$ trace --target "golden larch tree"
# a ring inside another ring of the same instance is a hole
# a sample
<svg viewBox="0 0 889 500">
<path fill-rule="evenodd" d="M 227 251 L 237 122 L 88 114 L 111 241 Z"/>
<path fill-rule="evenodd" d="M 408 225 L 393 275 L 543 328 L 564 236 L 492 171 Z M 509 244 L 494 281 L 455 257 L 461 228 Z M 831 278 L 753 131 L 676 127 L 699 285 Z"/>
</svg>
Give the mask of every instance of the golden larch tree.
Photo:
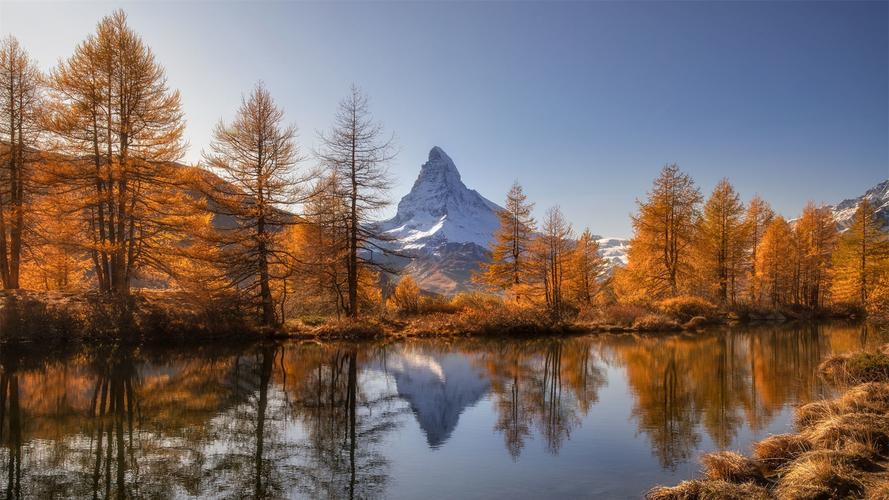
<svg viewBox="0 0 889 500">
<path fill-rule="evenodd" d="M 814 308 L 823 306 L 830 287 L 830 276 L 831 258 L 837 235 L 836 223 L 829 207 L 823 206 L 817 206 L 808 202 L 795 226 L 799 257 L 798 264 L 797 297 L 798 303 Z"/>
<path fill-rule="evenodd" d="M 79 193 L 67 191 L 64 186 L 46 186 L 41 188 L 39 195 L 33 197 L 30 203 L 28 248 L 27 257 L 22 264 L 21 286 L 28 289 L 75 291 L 89 287 L 89 270 L 91 266 L 89 254 L 83 250 L 88 246 L 85 235 L 78 224 L 79 214 L 70 214 L 70 207 L 79 207 Z M 37 184 L 42 184 L 38 175 Z"/>
<path fill-rule="evenodd" d="M 795 252 L 793 230 L 783 217 L 777 216 L 770 222 L 765 231 L 756 252 L 757 258 L 756 271 L 757 287 L 773 306 L 782 305 L 792 302 L 795 277 L 795 267 L 791 258 Z"/>
<path fill-rule="evenodd" d="M 704 205 L 696 240 L 696 249 L 697 265 L 700 270 L 698 277 L 703 283 L 701 289 L 708 291 L 707 295 L 713 296 L 721 304 L 732 303 L 736 300 L 746 245 L 743 221 L 744 207 L 739 196 L 727 179 L 721 179 Z"/>
<path fill-rule="evenodd" d="M 760 290 L 756 286 L 758 282 L 756 278 L 757 251 L 763 236 L 764 232 L 775 216 L 774 212 L 769 204 L 756 194 L 748 204 L 744 220 L 745 234 L 748 239 L 747 243 L 750 253 L 747 260 L 748 264 L 747 275 L 748 284 L 747 288 L 748 292 L 748 301 L 755 303 L 759 303 L 761 299 L 761 295 Z"/>
<path fill-rule="evenodd" d="M 347 313 L 353 319 L 358 317 L 362 273 L 366 273 L 368 267 L 380 267 L 373 259 L 374 250 L 385 253 L 387 249 L 376 242 L 386 238 L 377 232 L 374 217 L 391 202 L 386 195 L 392 183 L 385 165 L 397 155 L 393 136 L 386 137 L 380 124 L 374 121 L 369 108 L 368 98 L 358 87 L 353 86 L 348 96 L 340 102 L 331 130 L 320 135 L 321 146 L 318 155 L 321 163 L 336 174 L 334 178 L 339 184 L 335 192 L 344 198 L 348 236 L 347 273 Z"/>
<path fill-rule="evenodd" d="M 398 281 L 391 299 L 397 310 L 406 313 L 419 313 L 421 293 L 419 287 L 410 275 L 406 275 Z"/>
<path fill-rule="evenodd" d="M 292 278 L 296 283 L 295 287 L 300 291 L 303 306 L 315 312 L 335 312 L 338 318 L 348 310 L 349 220 L 346 198 L 339 191 L 341 184 L 338 180 L 336 171 L 328 171 L 327 175 L 320 178 L 315 184 L 304 207 L 304 217 L 307 223 L 297 226 L 299 231 L 292 233 L 293 239 L 288 242 L 288 250 L 295 258 L 299 270 Z"/>
<path fill-rule="evenodd" d="M 628 253 L 628 265 L 622 278 L 632 281 L 637 292 L 652 300 L 679 295 L 690 287 L 693 270 L 692 244 L 694 240 L 702 196 L 689 175 L 682 172 L 675 163 L 663 167 L 645 201 L 638 201 L 639 212 L 631 217 L 634 233 Z"/>
<path fill-rule="evenodd" d="M 244 97 L 232 123 L 219 122 L 216 126 L 210 150 L 203 155 L 207 169 L 219 174 L 224 182 L 214 184 L 207 192 L 210 201 L 209 209 L 216 214 L 233 219 L 234 223 L 219 228 L 220 240 L 225 249 L 226 270 L 230 277 L 243 291 L 252 295 L 258 302 L 263 324 L 270 325 L 276 320 L 271 284 L 271 266 L 283 263 L 286 254 L 281 242 L 285 226 L 295 221 L 293 217 L 282 209 L 297 201 L 303 179 L 297 178 L 296 167 L 301 158 L 295 141 L 296 127 L 284 124 L 284 112 L 277 106 L 264 84 L 258 83 L 248 97 Z"/>
<path fill-rule="evenodd" d="M 534 204 L 528 201 L 521 185 L 516 181 L 507 194 L 504 209 L 497 212 L 499 225 L 490 244 L 491 261 L 481 265 L 480 273 L 476 277 L 477 281 L 489 287 L 505 291 L 512 290 L 520 295 L 523 285 L 528 285 L 532 235 L 536 229 L 536 222 L 532 215 Z"/>
<path fill-rule="evenodd" d="M 566 268 L 567 283 L 571 299 L 581 308 L 592 306 L 599 289 L 598 278 L 603 273 L 605 266 L 604 260 L 599 254 L 599 247 L 596 240 L 588 228 L 583 231 L 568 257 L 568 262 Z"/>
<path fill-rule="evenodd" d="M 865 198 L 859 204 L 854 214 L 851 225 L 839 238 L 836 250 L 833 255 L 833 267 L 832 296 L 835 301 L 865 306 L 871 293 L 879 285 L 881 276 L 889 272 L 889 234 L 882 230 L 873 205 Z"/>
<path fill-rule="evenodd" d="M 536 282 L 545 301 L 547 309 L 555 320 L 561 319 L 565 308 L 565 294 L 566 272 L 567 262 L 572 249 L 573 230 L 560 208 L 556 206 L 548 209 L 544 216 L 540 235 L 535 238 L 532 246 L 533 250 L 532 265 Z"/>
<path fill-rule="evenodd" d="M 32 195 L 31 171 L 37 158 L 38 138 L 40 131 L 40 105 L 43 92 L 43 78 L 35 63 L 15 38 L 11 36 L 0 42 L 0 286 L 7 289 L 19 289 L 22 260 L 23 240 L 26 230 L 27 199 Z"/>
<path fill-rule="evenodd" d="M 71 57 L 63 61 L 52 71 L 49 81 L 51 93 L 47 123 L 56 140 L 57 152 L 70 160 L 55 166 L 55 181 L 80 194 L 78 204 L 70 209 L 79 214 L 100 291 L 122 295 L 128 294 L 132 281 L 148 270 L 164 271 L 165 253 L 176 247 L 170 241 L 182 241 L 174 236 L 182 217 L 180 212 L 182 191 L 174 162 L 182 156 L 185 146 L 183 139 L 184 123 L 179 93 L 168 88 L 164 70 L 150 49 L 129 26 L 124 12 L 119 10 L 99 21 L 95 32 L 78 45 Z"/>
</svg>

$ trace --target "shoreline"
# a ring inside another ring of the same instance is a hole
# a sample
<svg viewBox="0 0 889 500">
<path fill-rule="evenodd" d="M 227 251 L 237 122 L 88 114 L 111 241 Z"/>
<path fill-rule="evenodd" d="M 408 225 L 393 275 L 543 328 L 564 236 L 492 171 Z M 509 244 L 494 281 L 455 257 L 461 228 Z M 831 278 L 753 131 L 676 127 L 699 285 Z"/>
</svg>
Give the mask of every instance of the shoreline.
<svg viewBox="0 0 889 500">
<path fill-rule="evenodd" d="M 393 314 L 354 321 L 325 317 L 292 319 L 273 328 L 251 324 L 240 311 L 215 309 L 212 305 L 199 305 L 175 292 L 152 292 L 135 294 L 125 300 L 103 296 L 94 292 L 82 293 L 18 291 L 0 291 L 0 345 L 62 345 L 70 343 L 198 345 L 216 341 L 239 342 L 274 340 L 339 341 L 385 339 L 490 337 L 536 337 L 599 334 L 669 334 L 702 332 L 734 325 L 772 325 L 829 321 L 867 321 L 849 314 L 831 314 L 827 311 L 761 310 L 740 315 L 735 311 L 716 311 L 709 316 L 671 317 L 662 315 L 654 319 L 649 315 L 625 322 L 580 320 L 555 322 L 534 311 L 474 310 L 423 313 L 410 315 Z"/>
</svg>

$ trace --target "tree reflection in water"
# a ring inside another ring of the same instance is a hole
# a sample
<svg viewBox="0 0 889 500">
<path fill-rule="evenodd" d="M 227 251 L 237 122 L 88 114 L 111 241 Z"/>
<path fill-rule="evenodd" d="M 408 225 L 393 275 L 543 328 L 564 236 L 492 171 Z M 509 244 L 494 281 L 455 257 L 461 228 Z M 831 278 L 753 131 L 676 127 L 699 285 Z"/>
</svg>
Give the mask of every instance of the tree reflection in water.
<svg viewBox="0 0 889 500">
<path fill-rule="evenodd" d="M 21 412 L 19 394 L 19 379 L 16 372 L 18 361 L 13 357 L 4 356 L 0 363 L 0 406 L 0 440 L 3 444 L 6 466 L 6 473 L 5 498 L 22 498 L 22 431 Z"/>
<path fill-rule="evenodd" d="M 526 440 L 531 434 L 531 427 L 536 424 L 549 452 L 557 454 L 563 443 L 598 399 L 598 390 L 607 382 L 603 369 L 595 360 L 592 350 L 593 339 L 582 338 L 513 341 L 486 347 L 482 360 L 491 380 L 498 416 L 495 429 L 503 434 L 507 450 L 514 460 L 520 456 Z"/>
<path fill-rule="evenodd" d="M 133 451 L 133 430 L 134 416 L 137 411 L 135 399 L 139 378 L 134 365 L 132 351 L 126 348 L 97 352 L 91 364 L 94 374 L 95 384 L 88 415 L 91 421 L 90 437 L 90 449 L 95 458 L 92 481 L 92 498 L 109 498 L 114 497 L 122 499 L 133 495 L 126 485 L 126 473 L 128 468 L 136 470 L 136 460 Z"/>
<path fill-rule="evenodd" d="M 370 498 L 380 496 L 386 487 L 388 461 L 379 446 L 385 436 L 399 425 L 399 417 L 406 414 L 407 408 L 391 393 L 363 389 L 359 377 L 359 350 L 356 345 L 346 348 L 335 346 L 304 351 L 299 349 L 288 350 L 287 366 L 299 365 L 301 375 L 290 391 L 294 398 L 294 416 L 299 419 L 304 427 L 307 438 L 302 446 L 304 462 L 299 468 L 299 490 L 309 498 Z M 374 354 L 368 350 L 361 350 L 364 355 Z"/>
<path fill-rule="evenodd" d="M 458 464 L 445 463 L 434 474 L 458 474 L 461 466 L 484 467 L 470 447 L 498 448 L 508 467 L 525 467 L 548 455 L 548 463 L 572 455 L 589 440 L 580 440 L 571 453 L 564 452 L 575 433 L 610 433 L 600 442 L 624 447 L 618 436 L 643 436 L 654 458 L 645 477 L 652 477 L 692 460 L 703 447 L 743 447 L 748 431 L 761 432 L 793 405 L 824 395 L 828 389 L 815 376 L 817 364 L 827 355 L 885 343 L 887 334 L 853 325 L 744 328 L 696 334 L 649 336 L 609 335 L 538 339 L 475 339 L 377 343 L 220 345 L 185 349 L 97 348 L 53 355 L 0 352 L 0 498 L 159 498 L 182 497 L 255 498 L 376 498 L 396 493 L 407 483 L 424 481 L 401 473 L 404 465 L 457 452 Z M 461 433 L 480 423 L 485 430 L 475 438 L 494 440 L 467 444 Z M 412 420 L 425 439 L 409 439 L 411 432 L 394 432 Z M 614 449 L 582 450 L 605 460 Z M 593 408 L 618 418 L 598 423 Z M 612 383 L 627 390 L 602 392 Z M 541 448 L 529 448 L 528 443 L 540 438 Z"/>
<path fill-rule="evenodd" d="M 627 381 L 634 396 L 633 417 L 637 420 L 639 431 L 648 436 L 654 453 L 663 467 L 670 469 L 688 461 L 701 444 L 703 431 L 720 450 L 730 447 L 745 422 L 752 431 L 761 431 L 775 415 L 789 404 L 801 403 L 825 394 L 827 390 L 816 375 L 818 363 L 828 354 L 879 345 L 880 337 L 870 339 L 856 327 L 827 327 L 812 323 L 793 326 L 768 326 L 702 334 L 671 335 L 667 337 L 623 337 L 620 341 L 603 343 L 606 356 L 625 367 Z"/>
</svg>

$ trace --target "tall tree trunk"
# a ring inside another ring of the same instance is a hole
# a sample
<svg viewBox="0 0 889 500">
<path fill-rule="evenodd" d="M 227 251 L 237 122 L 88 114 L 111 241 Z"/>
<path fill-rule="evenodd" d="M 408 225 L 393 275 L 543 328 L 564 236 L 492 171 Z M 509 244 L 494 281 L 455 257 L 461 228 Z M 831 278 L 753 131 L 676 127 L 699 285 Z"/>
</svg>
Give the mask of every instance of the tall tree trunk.
<svg viewBox="0 0 889 500">
<path fill-rule="evenodd" d="M 19 289 L 20 260 L 21 256 L 23 227 L 24 223 L 23 185 L 24 181 L 24 153 L 23 126 L 24 92 L 20 87 L 19 92 L 18 115 L 18 130 L 17 145 L 11 145 L 12 149 L 17 150 L 10 174 L 12 182 L 11 186 L 12 190 L 11 196 L 12 200 L 13 218 L 10 233 L 9 285 L 9 289 Z"/>
<path fill-rule="evenodd" d="M 95 170 L 96 208 L 96 213 L 93 219 L 95 223 L 94 231 L 98 231 L 98 240 L 94 246 L 98 248 L 94 261 L 100 291 L 104 293 L 110 293 L 111 289 L 110 282 L 111 269 L 105 245 L 107 241 L 105 205 L 106 193 L 105 195 L 106 185 L 102 176 L 102 161 L 99 148 L 98 127 L 98 113 L 94 106 L 91 113 L 92 121 L 92 130 L 93 158 Z"/>
<path fill-rule="evenodd" d="M 4 208 L 2 192 L 0 190 L 0 284 L 5 289 L 9 289 L 9 271 L 7 255 L 6 230 L 6 225 L 4 215 Z"/>
<path fill-rule="evenodd" d="M 356 351 L 352 351 L 349 355 L 349 363 L 347 383 L 348 423 L 349 433 L 349 449 L 350 471 L 349 498 L 353 500 L 356 481 L 356 444 L 357 446 L 356 433 L 357 393 L 357 355 Z"/>
<path fill-rule="evenodd" d="M 274 306 L 271 293 L 268 260 L 268 250 L 265 239 L 265 222 L 263 218 L 260 218 L 257 228 L 259 243 L 258 241 L 260 294 L 262 311 L 262 320 L 264 325 L 268 326 L 275 324 L 275 315 Z"/>
<path fill-rule="evenodd" d="M 12 288 L 10 279 L 9 252 L 9 246 L 7 242 L 7 224 L 5 220 L 6 203 L 4 199 L 4 191 L 8 188 L 10 192 L 10 204 L 13 205 L 14 178 L 13 174 L 17 160 L 16 158 L 15 115 L 14 78 L 10 74 L 8 87 L 9 97 L 9 124 L 10 130 L 9 161 L 6 167 L 9 173 L 8 186 L 0 186 L 0 283 L 4 289 L 8 289 Z"/>
<path fill-rule="evenodd" d="M 350 232 L 348 275 L 348 284 L 349 314 L 352 319 L 357 319 L 358 315 L 357 293 L 358 283 L 358 260 L 357 256 L 358 250 L 358 213 L 357 202 L 358 192 L 357 171 L 355 145 L 353 141 L 351 164 L 351 183 L 352 187 L 350 203 L 350 215 L 351 217 Z"/>
<path fill-rule="evenodd" d="M 260 499 L 266 497 L 265 493 L 265 489 L 262 483 L 262 474 L 263 464 L 266 411 L 268 403 L 268 388 L 272 371 L 275 351 L 267 347 L 262 350 L 262 357 L 260 371 L 259 396 L 257 404 L 256 437 L 256 443 L 254 459 L 254 498 Z"/>
<path fill-rule="evenodd" d="M 862 228 L 861 260 L 860 263 L 860 294 L 862 307 L 866 307 L 867 303 L 867 271 L 866 267 L 867 245 L 867 240 L 868 236 L 867 231 L 867 214 L 862 214 L 861 218 Z"/>
</svg>

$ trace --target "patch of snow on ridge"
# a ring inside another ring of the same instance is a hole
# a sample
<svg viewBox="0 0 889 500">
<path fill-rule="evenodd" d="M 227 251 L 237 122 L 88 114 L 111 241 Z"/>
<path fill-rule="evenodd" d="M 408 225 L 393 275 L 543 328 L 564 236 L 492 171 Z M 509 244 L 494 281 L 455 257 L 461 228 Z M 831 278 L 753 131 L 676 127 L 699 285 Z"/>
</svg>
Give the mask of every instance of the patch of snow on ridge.
<svg viewBox="0 0 889 500">
<path fill-rule="evenodd" d="M 616 266 L 625 266 L 628 262 L 627 252 L 629 248 L 629 241 L 622 238 L 594 236 L 599 247 L 599 253 L 606 262 L 606 266 L 609 268 Z"/>
<path fill-rule="evenodd" d="M 865 199 L 869 201 L 876 213 L 877 218 L 881 221 L 884 229 L 889 229 L 889 180 L 886 180 L 867 190 L 864 195 L 854 198 L 844 200 L 835 206 L 829 207 L 832 209 L 834 217 L 840 230 L 844 231 L 851 225 L 855 213 L 860 202 Z"/>
</svg>

